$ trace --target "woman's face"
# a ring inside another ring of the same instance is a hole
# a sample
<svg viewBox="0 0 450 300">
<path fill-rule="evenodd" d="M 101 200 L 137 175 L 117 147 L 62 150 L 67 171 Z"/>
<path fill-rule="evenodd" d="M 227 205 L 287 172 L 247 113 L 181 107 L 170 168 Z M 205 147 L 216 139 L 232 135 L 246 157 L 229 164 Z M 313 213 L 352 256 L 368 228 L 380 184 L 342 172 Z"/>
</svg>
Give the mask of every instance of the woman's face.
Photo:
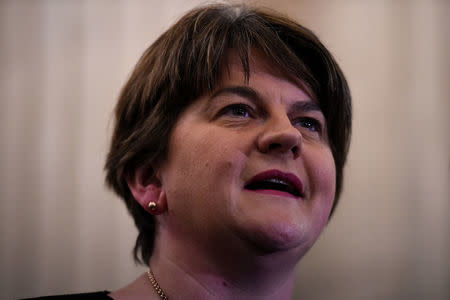
<svg viewBox="0 0 450 300">
<path fill-rule="evenodd" d="M 325 119 L 317 104 L 301 89 L 301 82 L 287 78 L 265 59 L 255 56 L 251 63 L 251 73 L 249 83 L 245 82 L 239 58 L 230 57 L 229 72 L 225 72 L 223 82 L 212 94 L 201 97 L 184 111 L 175 126 L 170 140 L 168 158 L 159 171 L 162 187 L 167 196 L 168 214 L 164 225 L 167 229 L 181 237 L 187 236 L 199 243 L 219 245 L 240 242 L 266 252 L 294 249 L 299 249 L 301 256 L 313 244 L 327 222 L 334 198 L 335 186 L 335 167 L 333 157 L 327 140 Z"/>
</svg>

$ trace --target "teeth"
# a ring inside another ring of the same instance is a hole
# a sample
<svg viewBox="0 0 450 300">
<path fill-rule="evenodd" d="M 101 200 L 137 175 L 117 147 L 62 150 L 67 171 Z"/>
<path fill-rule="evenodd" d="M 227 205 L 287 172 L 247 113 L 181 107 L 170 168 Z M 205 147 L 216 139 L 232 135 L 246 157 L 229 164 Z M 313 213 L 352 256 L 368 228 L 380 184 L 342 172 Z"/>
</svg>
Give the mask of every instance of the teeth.
<svg viewBox="0 0 450 300">
<path fill-rule="evenodd" d="M 280 184 L 289 185 L 289 184 L 282 180 L 277 178 L 272 178 L 270 179 L 264 180 L 264 181 L 276 183 Z"/>
</svg>

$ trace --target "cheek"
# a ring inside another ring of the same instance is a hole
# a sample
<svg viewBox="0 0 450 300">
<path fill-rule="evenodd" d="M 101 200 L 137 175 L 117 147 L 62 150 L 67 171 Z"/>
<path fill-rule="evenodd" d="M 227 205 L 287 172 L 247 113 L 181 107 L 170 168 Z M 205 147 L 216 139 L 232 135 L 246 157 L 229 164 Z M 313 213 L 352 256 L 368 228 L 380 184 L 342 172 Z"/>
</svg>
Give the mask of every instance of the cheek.
<svg viewBox="0 0 450 300">
<path fill-rule="evenodd" d="M 240 184 L 240 176 L 247 160 L 245 153 L 240 148 L 241 142 L 233 139 L 232 136 L 224 134 L 217 130 L 212 133 L 207 130 L 196 129 L 186 130 L 183 128 L 178 128 L 173 134 L 169 147 L 170 151 L 165 169 L 165 182 L 170 189 L 169 194 L 182 193 L 199 197 L 206 196 L 212 199 L 216 195 L 222 196 L 231 192 L 230 185 L 235 186 Z"/>
<path fill-rule="evenodd" d="M 323 149 L 322 151 L 315 153 L 315 157 L 309 167 L 310 180 L 311 184 L 311 195 L 314 201 L 313 205 L 314 205 L 315 214 L 321 219 L 322 223 L 326 224 L 332 206 L 334 201 L 336 182 L 336 172 L 334 160 L 330 149 Z"/>
</svg>

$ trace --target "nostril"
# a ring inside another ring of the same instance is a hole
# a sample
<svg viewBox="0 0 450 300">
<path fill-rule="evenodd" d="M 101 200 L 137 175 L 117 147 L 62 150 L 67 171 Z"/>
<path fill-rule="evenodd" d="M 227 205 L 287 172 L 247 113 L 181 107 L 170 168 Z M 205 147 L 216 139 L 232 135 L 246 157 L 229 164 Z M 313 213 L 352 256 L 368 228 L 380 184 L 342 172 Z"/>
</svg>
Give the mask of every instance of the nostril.
<svg viewBox="0 0 450 300">
<path fill-rule="evenodd" d="M 291 148 L 292 153 L 294 154 L 294 158 L 297 158 L 299 156 L 299 152 L 300 150 L 299 146 L 295 146 Z"/>
<path fill-rule="evenodd" d="M 267 152 L 277 151 L 278 150 L 289 151 L 289 148 L 283 146 L 283 144 L 279 143 L 272 143 L 268 145 Z M 295 158 L 299 157 L 300 151 L 300 147 L 297 145 L 295 145 L 291 147 L 290 148 Z"/>
<path fill-rule="evenodd" d="M 278 143 L 271 143 L 268 148 L 269 152 L 270 150 L 274 150 L 282 147 L 282 145 Z"/>
</svg>

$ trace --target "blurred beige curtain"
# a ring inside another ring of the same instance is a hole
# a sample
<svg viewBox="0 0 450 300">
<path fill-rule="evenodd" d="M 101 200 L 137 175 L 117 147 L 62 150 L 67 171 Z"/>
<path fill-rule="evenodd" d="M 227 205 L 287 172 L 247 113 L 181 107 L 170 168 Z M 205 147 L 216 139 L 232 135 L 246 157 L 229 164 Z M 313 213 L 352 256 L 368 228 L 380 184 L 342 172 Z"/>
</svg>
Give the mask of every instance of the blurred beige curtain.
<svg viewBox="0 0 450 300">
<path fill-rule="evenodd" d="M 134 266 L 131 255 L 136 232 L 123 204 L 103 186 L 103 168 L 115 99 L 138 57 L 149 44 L 184 12 L 204 1 L 56 1 L 29 1 L 5 0 L 0 2 L 0 242 L 0 298 L 7 299 L 59 293 L 116 289 L 134 279 L 144 268 Z M 303 1 L 253 1 L 281 10 L 314 30 L 334 54 L 348 77 L 354 100 L 354 135 L 340 207 L 323 236 L 299 265 L 294 299 L 450 299 L 449 176 L 449 112 L 450 46 L 449 1 L 353 1 Z"/>
</svg>

